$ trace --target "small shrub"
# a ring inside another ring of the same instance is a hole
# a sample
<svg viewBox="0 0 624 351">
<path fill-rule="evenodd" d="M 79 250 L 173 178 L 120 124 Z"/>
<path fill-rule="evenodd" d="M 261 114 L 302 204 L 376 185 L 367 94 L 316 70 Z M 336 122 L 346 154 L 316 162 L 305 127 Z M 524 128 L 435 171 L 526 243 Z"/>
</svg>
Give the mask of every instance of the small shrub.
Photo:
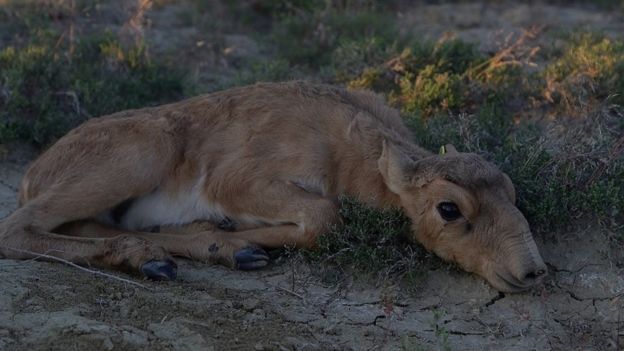
<svg viewBox="0 0 624 351">
<path fill-rule="evenodd" d="M 597 106 L 608 97 L 612 97 L 611 102 L 624 105 L 624 42 L 593 33 L 576 33 L 567 39 L 565 47 L 544 70 L 544 77 L 547 85 L 544 92 L 544 96 L 549 103 L 560 106 L 563 112 L 577 115 Z"/>
<path fill-rule="evenodd" d="M 468 76 L 471 68 L 480 64 L 484 61 L 485 57 L 478 53 L 473 45 L 459 40 L 447 40 L 436 44 L 425 42 L 414 42 L 400 54 L 377 67 L 363 70 L 360 76 L 350 81 L 349 86 L 356 88 L 375 89 L 384 88 L 393 103 L 399 105 L 406 114 L 416 114 L 420 116 L 429 117 L 444 111 L 460 111 L 470 107 L 472 97 L 475 84 Z"/>
<path fill-rule="evenodd" d="M 2 94 L 0 98 L 0 143 L 16 139 L 31 141 L 39 145 L 47 144 L 87 118 L 126 109 L 161 103 L 180 97 L 183 91 L 182 76 L 171 68 L 149 61 L 143 47 L 124 49 L 110 35 L 102 37 L 83 38 L 72 55 L 50 43 L 46 45 L 31 44 L 21 48 L 8 47 L 0 52 L 0 78 Z"/>
<path fill-rule="evenodd" d="M 426 115 L 431 115 L 435 112 L 442 110 L 456 110 L 463 105 L 464 99 L 462 95 L 461 78 L 456 75 L 452 75 L 447 72 L 440 73 L 436 71 L 435 66 L 429 65 L 420 70 L 418 74 L 408 73 L 399 79 L 399 92 L 396 99 L 401 102 L 404 111 L 408 113 L 420 113 Z"/>
<path fill-rule="evenodd" d="M 344 8 L 332 3 L 327 3 L 322 8 L 316 5 L 299 8 L 285 15 L 274 25 L 272 37 L 280 55 L 291 63 L 316 68 L 330 65 L 337 62 L 339 68 L 344 67 L 347 62 L 361 64 L 364 58 L 355 59 L 353 53 L 371 55 L 377 51 L 383 51 L 385 47 L 391 45 L 397 33 L 396 28 L 390 24 L 390 18 L 382 12 L 375 12 L 375 5 L 365 4 L 358 6 L 348 6 Z M 334 62 L 333 57 L 339 60 Z"/>
</svg>

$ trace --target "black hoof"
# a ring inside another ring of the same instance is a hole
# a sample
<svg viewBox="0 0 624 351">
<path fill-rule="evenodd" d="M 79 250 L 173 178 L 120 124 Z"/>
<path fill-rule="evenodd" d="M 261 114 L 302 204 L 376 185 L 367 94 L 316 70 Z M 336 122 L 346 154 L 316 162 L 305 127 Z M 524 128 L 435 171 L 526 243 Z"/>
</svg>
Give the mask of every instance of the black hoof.
<svg viewBox="0 0 624 351">
<path fill-rule="evenodd" d="M 220 229 L 224 231 L 234 231 L 236 230 L 235 223 L 228 217 L 226 217 L 218 223 L 218 229 Z"/>
<path fill-rule="evenodd" d="M 241 270 L 252 270 L 261 268 L 267 265 L 269 260 L 269 256 L 264 249 L 258 247 L 250 246 L 239 250 L 235 253 L 234 258 L 236 263 L 236 267 Z"/>
<path fill-rule="evenodd" d="M 167 259 L 163 260 L 150 260 L 145 263 L 141 266 L 141 271 L 144 275 L 150 279 L 158 281 L 163 280 L 167 281 L 170 280 L 175 280 L 177 275 L 177 267 L 176 263 L 170 260 Z"/>
</svg>

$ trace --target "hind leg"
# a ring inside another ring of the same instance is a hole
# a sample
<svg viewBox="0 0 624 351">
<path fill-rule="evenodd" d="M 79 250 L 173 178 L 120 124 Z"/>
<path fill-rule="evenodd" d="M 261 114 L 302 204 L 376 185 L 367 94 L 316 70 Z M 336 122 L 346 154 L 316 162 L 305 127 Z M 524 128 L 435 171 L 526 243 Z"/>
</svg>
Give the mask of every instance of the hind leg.
<svg viewBox="0 0 624 351">
<path fill-rule="evenodd" d="M 80 264 L 109 267 L 139 272 L 156 279 L 171 279 L 175 277 L 175 263 L 164 249 L 146 240 L 123 233 L 114 237 L 104 238 L 81 238 L 55 234 L 51 231 L 65 223 L 94 217 L 99 213 L 129 198 L 142 195 L 158 187 L 163 181 L 174 160 L 175 148 L 170 136 L 163 131 L 162 120 L 125 120 L 96 121 L 71 132 L 40 157 L 28 171 L 22 184 L 20 201 L 23 205 L 0 223 L 0 256 L 15 259 L 26 259 L 46 254 Z"/>
<path fill-rule="evenodd" d="M 217 230 L 211 222 L 195 222 L 186 225 L 176 226 L 161 226 L 159 233 L 133 231 L 130 235 L 153 243 L 163 248 L 172 255 L 179 256 L 199 261 L 217 263 L 231 267 L 245 270 L 261 268 L 268 264 L 269 258 L 267 253 L 262 249 L 252 244 L 244 238 L 239 238 L 228 232 Z M 113 237 L 128 233 L 122 230 L 90 220 L 74 222 L 57 229 L 59 233 L 75 236 Z"/>
<path fill-rule="evenodd" d="M 157 280 L 171 280 L 176 278 L 176 264 L 167 251 L 149 241 L 129 235 L 119 235 L 109 238 L 81 238 L 54 234 L 34 227 L 17 230 L 12 230 L 11 233 L 0 238 L 0 257 L 14 259 L 46 258 L 40 255 L 51 256 L 85 266 L 92 266 L 116 269 L 133 273 L 140 272 L 149 278 Z"/>
</svg>

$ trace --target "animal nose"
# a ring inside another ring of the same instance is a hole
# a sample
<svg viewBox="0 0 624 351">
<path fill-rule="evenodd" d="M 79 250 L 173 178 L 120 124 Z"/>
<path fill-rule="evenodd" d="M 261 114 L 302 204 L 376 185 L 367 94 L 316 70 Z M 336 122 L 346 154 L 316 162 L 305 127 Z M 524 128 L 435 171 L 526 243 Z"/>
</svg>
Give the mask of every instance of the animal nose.
<svg viewBox="0 0 624 351">
<path fill-rule="evenodd" d="M 538 283 L 545 277 L 547 272 L 545 267 L 536 267 L 536 268 L 527 272 L 522 279 L 523 283 L 533 285 Z"/>
</svg>

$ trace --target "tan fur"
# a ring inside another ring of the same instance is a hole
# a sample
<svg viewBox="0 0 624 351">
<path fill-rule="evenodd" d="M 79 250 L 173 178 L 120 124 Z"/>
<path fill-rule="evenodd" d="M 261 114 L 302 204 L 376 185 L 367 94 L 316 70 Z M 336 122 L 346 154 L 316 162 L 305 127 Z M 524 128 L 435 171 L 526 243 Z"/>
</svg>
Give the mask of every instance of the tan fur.
<svg viewBox="0 0 624 351">
<path fill-rule="evenodd" d="M 527 222 L 514 205 L 515 195 L 509 178 L 477 155 L 457 153 L 451 146 L 447 155 L 437 156 L 412 143 L 413 137 L 397 113 L 374 94 L 300 82 L 258 84 L 229 90 L 157 107 L 126 111 L 91 120 L 71 131 L 37 159 L 24 176 L 19 197 L 20 208 L 0 223 L 0 256 L 23 259 L 42 252 L 84 264 L 139 270 L 147 260 L 169 260 L 169 254 L 236 265 L 234 254 L 253 244 L 269 248 L 285 246 L 313 247 L 317 236 L 327 232 L 338 220 L 336 197 L 345 193 L 377 207 L 402 207 L 413 223 L 415 239 L 445 259 L 457 262 L 467 270 L 482 275 L 501 291 L 521 290 L 541 280 L 541 271 L 533 280 L 526 278 L 528 272 L 545 269 L 531 236 Z M 464 217 L 445 223 L 435 206 L 444 200 L 457 203 Z M 112 209 L 133 198 L 121 224 L 111 223 Z M 160 220 L 148 217 L 153 209 L 162 215 L 159 233 L 150 233 L 148 227 L 131 227 Z M 228 233 L 210 225 L 226 217 L 235 221 L 236 231 Z"/>
</svg>

